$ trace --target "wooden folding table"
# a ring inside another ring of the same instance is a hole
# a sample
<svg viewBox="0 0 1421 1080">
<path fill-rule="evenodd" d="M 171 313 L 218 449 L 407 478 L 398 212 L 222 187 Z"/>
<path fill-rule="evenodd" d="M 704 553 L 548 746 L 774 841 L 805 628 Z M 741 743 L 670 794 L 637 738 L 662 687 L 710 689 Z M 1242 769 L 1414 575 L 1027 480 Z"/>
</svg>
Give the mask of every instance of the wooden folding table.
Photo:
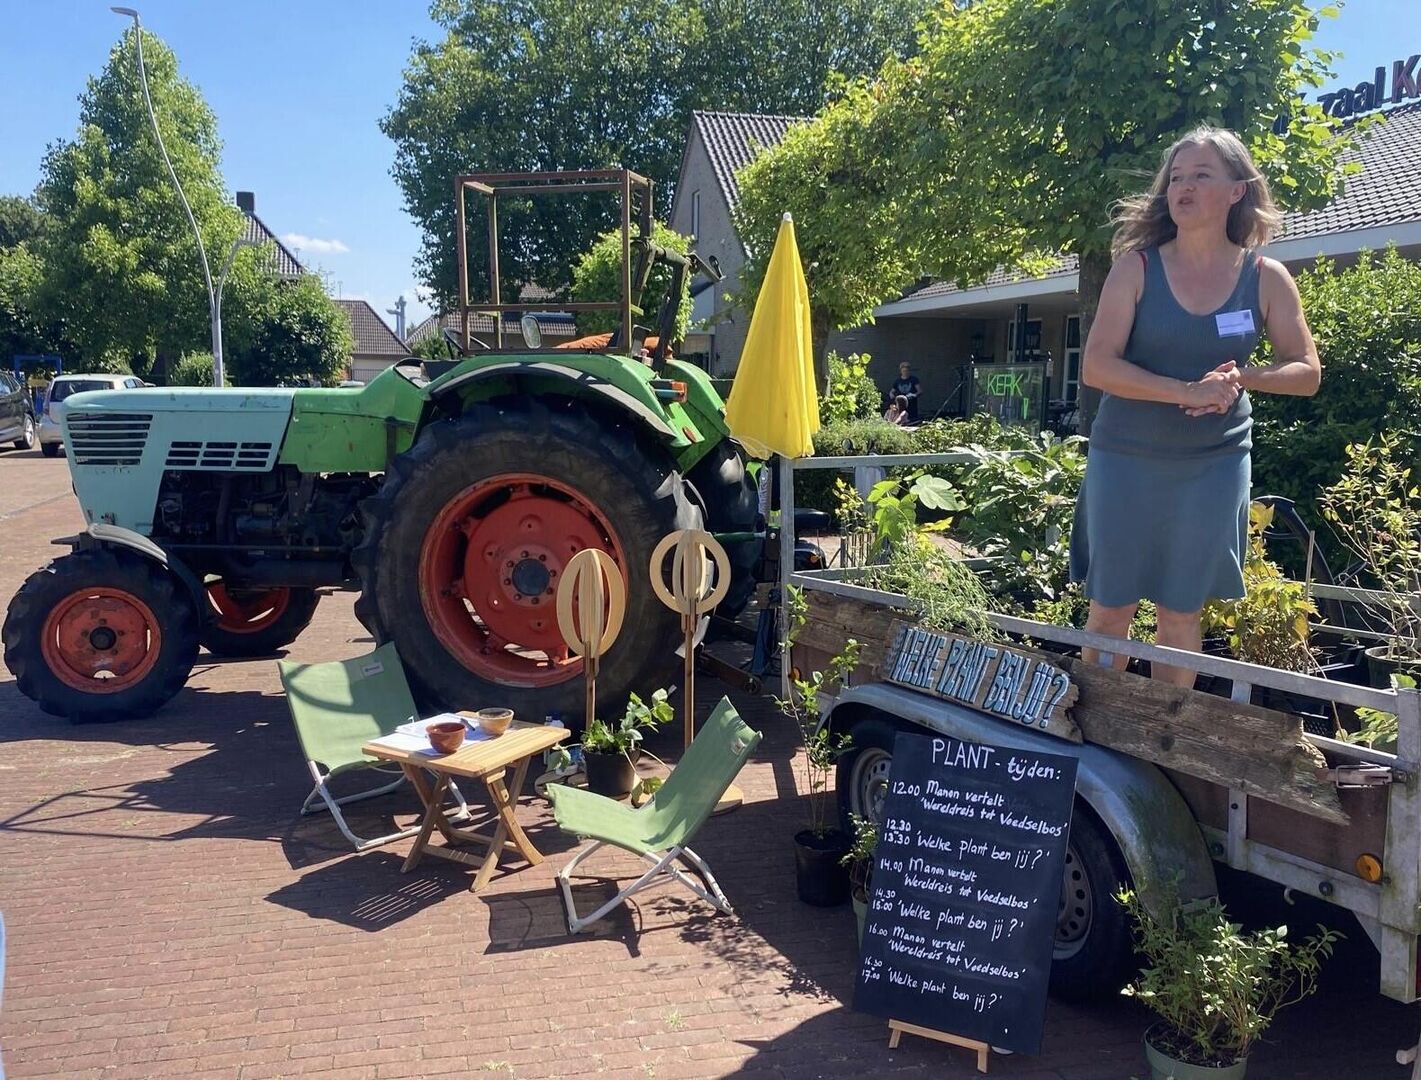
<svg viewBox="0 0 1421 1080">
<path fill-rule="evenodd" d="M 545 860 L 516 821 L 514 811 L 531 759 L 557 744 L 570 733 L 562 727 L 515 722 L 499 737 L 481 736 L 476 725 L 460 749 L 449 755 L 433 755 L 426 751 L 400 749 L 373 742 L 365 744 L 363 752 L 373 757 L 398 763 L 426 806 L 422 826 L 402 869 L 410 872 L 426 854 L 478 867 L 472 888 L 475 892 L 487 885 L 504 851 L 515 852 L 533 866 Z M 488 792 L 496 815 L 493 835 L 477 829 L 456 827 L 449 822 L 441 807 L 451 777 L 481 780 Z M 481 857 L 457 849 L 462 842 L 486 845 L 488 852 Z M 428 844 L 437 830 L 449 846 L 439 847 Z M 507 770 L 512 769 L 511 779 L 505 782 Z"/>
</svg>

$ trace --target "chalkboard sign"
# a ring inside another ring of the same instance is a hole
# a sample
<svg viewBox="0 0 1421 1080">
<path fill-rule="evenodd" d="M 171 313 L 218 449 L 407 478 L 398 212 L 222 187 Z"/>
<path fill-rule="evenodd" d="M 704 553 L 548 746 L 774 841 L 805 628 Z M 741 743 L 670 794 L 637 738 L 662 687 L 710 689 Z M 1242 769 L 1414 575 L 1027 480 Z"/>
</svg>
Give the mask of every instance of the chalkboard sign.
<svg viewBox="0 0 1421 1080">
<path fill-rule="evenodd" d="M 854 1002 L 857 1010 L 955 1034 L 1021 1053 L 1039 1053 L 1077 766 L 1075 758 L 966 743 L 948 737 L 900 733 L 896 741 L 872 879 L 872 893 Z"/>
</svg>

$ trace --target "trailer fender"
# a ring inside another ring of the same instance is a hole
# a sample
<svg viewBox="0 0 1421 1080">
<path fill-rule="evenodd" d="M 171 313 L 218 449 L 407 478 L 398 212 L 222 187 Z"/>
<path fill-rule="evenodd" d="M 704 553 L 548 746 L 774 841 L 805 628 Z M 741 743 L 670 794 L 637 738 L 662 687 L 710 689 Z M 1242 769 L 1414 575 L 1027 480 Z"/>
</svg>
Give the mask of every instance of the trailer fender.
<svg viewBox="0 0 1421 1080">
<path fill-rule="evenodd" d="M 949 702 L 883 683 L 869 683 L 842 691 L 823 721 L 834 732 L 848 731 L 859 719 L 875 715 L 888 718 L 907 730 L 917 728 L 974 743 L 1074 757 L 1078 761 L 1076 792 L 1109 831 L 1121 851 L 1135 889 L 1148 909 L 1159 915 L 1170 891 L 1183 902 L 1216 895 L 1217 883 L 1205 839 L 1184 799 L 1160 769 L 1150 763 L 1092 744 L 1074 744 Z"/>
<path fill-rule="evenodd" d="M 204 585 L 189 568 L 179 561 L 170 560 L 167 552 L 150 538 L 129 529 L 106 523 L 93 523 L 88 526 L 85 532 L 77 537 L 76 547 L 83 549 L 108 546 L 121 547 L 132 551 L 161 565 L 179 579 L 187 589 L 200 619 L 207 618 L 210 610 Z"/>
</svg>

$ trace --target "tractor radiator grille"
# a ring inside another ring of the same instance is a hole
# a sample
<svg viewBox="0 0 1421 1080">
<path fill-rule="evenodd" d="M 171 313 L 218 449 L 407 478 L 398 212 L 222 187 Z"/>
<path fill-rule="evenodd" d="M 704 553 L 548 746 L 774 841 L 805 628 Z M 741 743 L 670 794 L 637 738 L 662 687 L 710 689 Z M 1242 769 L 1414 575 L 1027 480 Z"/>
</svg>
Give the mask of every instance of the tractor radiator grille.
<svg viewBox="0 0 1421 1080">
<path fill-rule="evenodd" d="M 272 442 L 198 441 L 173 441 L 170 446 L 165 467 L 176 470 L 213 470 L 266 471 L 271 468 L 275 448 Z"/>
<path fill-rule="evenodd" d="M 152 418 L 151 414 L 105 413 L 72 413 L 67 417 L 68 449 L 72 462 L 76 465 L 101 466 L 135 466 L 139 464 L 148 439 Z"/>
</svg>

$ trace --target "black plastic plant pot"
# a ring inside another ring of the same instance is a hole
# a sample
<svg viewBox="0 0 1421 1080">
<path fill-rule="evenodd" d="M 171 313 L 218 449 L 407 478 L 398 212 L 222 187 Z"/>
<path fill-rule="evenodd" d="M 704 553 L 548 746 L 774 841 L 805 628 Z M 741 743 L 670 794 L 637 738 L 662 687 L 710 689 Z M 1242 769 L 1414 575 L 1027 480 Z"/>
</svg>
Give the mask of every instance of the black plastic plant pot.
<svg viewBox="0 0 1421 1080">
<path fill-rule="evenodd" d="M 588 791 L 612 798 L 623 798 L 631 792 L 637 781 L 637 774 L 634 762 L 640 755 L 640 750 L 632 750 L 627 755 L 620 752 L 610 753 L 599 753 L 589 752 L 584 749 L 583 754 Z"/>
<path fill-rule="evenodd" d="M 849 899 L 850 891 L 849 868 L 840 863 L 850 848 L 850 837 L 838 830 L 833 830 L 823 836 L 816 836 L 810 829 L 795 834 L 796 880 L 798 897 L 804 903 L 819 907 L 833 907 L 841 905 Z"/>
<path fill-rule="evenodd" d="M 1391 689 L 1391 675 L 1396 674 L 1405 674 L 1414 677 L 1421 676 L 1421 665 L 1417 665 L 1414 661 L 1394 656 L 1387 645 L 1380 645 L 1366 649 L 1365 656 L 1370 682 L 1373 687 L 1384 689 Z"/>
</svg>

